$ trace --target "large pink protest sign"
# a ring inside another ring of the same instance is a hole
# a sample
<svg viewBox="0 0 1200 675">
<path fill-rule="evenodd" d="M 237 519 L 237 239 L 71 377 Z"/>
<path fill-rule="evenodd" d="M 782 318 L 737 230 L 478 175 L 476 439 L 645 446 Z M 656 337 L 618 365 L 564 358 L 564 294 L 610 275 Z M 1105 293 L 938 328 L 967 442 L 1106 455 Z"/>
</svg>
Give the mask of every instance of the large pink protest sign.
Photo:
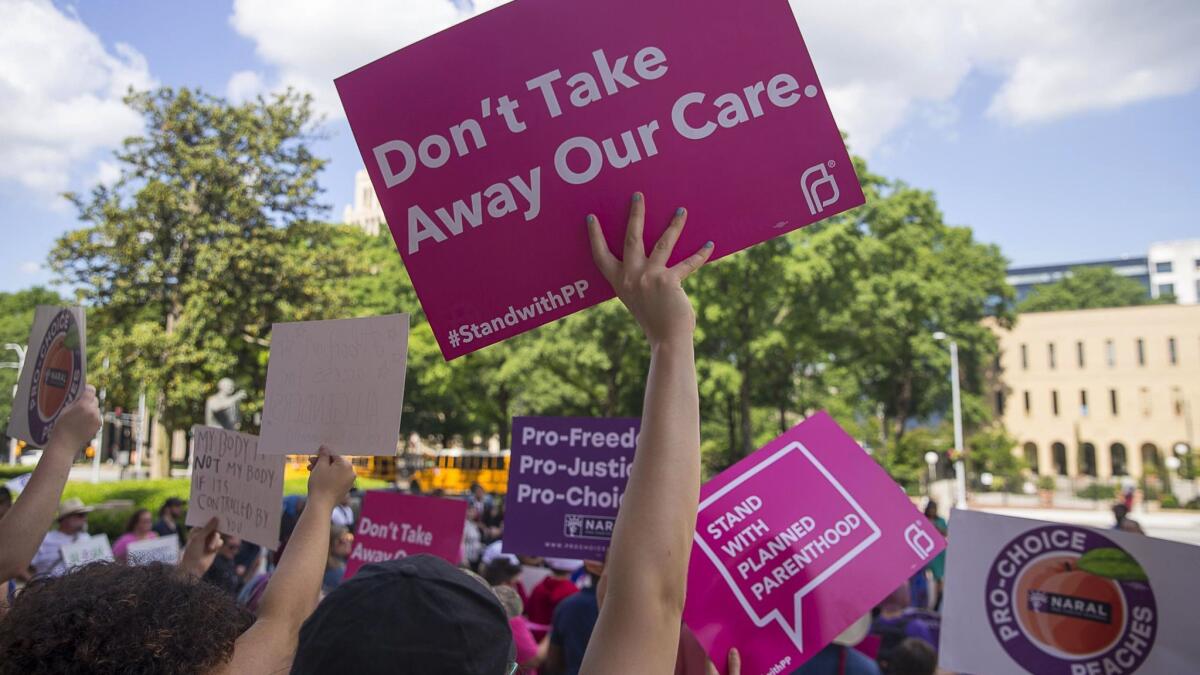
<svg viewBox="0 0 1200 675">
<path fill-rule="evenodd" d="M 424 553 L 433 554 L 455 564 L 459 562 L 467 505 L 465 501 L 407 495 L 386 491 L 369 491 L 364 496 L 360 518 L 354 530 L 354 543 L 346 567 L 345 578 L 350 578 L 364 565 Z"/>
<path fill-rule="evenodd" d="M 944 540 L 886 473 L 824 412 L 792 429 L 703 486 L 689 570 L 685 621 L 717 665 L 724 664 L 729 648 L 737 647 L 742 656 L 745 675 L 792 672 L 931 560 L 945 545 Z"/>
<path fill-rule="evenodd" d="M 613 292 L 591 261 L 584 216 L 597 214 L 614 251 L 620 251 L 629 197 L 637 190 L 647 193 L 646 242 L 654 243 L 678 206 L 689 208 L 689 221 L 671 263 L 713 241 L 718 258 L 864 203 L 861 189 L 787 0 L 517 0 L 344 75 L 335 84 L 392 234 L 445 357 L 456 357 L 612 298 Z"/>
</svg>

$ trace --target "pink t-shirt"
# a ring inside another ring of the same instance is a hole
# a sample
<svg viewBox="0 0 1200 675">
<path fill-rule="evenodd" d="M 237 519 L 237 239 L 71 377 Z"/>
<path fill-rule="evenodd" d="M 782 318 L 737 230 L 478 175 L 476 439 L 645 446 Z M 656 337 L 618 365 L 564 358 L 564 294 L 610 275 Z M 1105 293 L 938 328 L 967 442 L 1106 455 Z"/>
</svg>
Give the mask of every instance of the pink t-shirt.
<svg viewBox="0 0 1200 675">
<path fill-rule="evenodd" d="M 157 538 L 156 532 L 151 531 L 142 537 L 138 537 L 134 532 L 127 533 L 118 538 L 112 547 L 113 554 L 115 558 L 122 559 L 126 557 L 127 549 L 130 544 L 143 540 Z"/>
<path fill-rule="evenodd" d="M 538 650 L 538 644 L 534 638 L 527 619 L 523 616 L 517 616 L 509 619 L 510 628 L 512 632 L 516 649 L 516 662 L 520 664 L 536 657 Z M 537 671 L 533 669 L 521 669 L 517 671 L 526 675 L 536 675 Z"/>
</svg>

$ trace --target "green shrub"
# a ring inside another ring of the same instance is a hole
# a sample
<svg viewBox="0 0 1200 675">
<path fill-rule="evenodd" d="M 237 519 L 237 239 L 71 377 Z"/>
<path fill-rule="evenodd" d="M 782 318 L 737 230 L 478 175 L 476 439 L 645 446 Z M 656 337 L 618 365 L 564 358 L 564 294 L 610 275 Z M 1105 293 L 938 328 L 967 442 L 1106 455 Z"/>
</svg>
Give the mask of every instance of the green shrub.
<svg viewBox="0 0 1200 675">
<path fill-rule="evenodd" d="M 1172 509 L 1179 508 L 1180 504 L 1178 498 L 1172 494 L 1166 494 L 1161 497 L 1159 501 L 1162 508 L 1168 508 Z"/>
<path fill-rule="evenodd" d="M 1079 498 L 1097 500 L 1108 500 L 1115 499 L 1118 495 L 1118 487 L 1114 485 L 1109 485 L 1097 483 L 1093 483 L 1075 493 Z"/>
<path fill-rule="evenodd" d="M 1187 502 L 1184 506 L 1184 508 L 1192 510 L 1200 510 L 1200 497 L 1195 497 Z"/>
<path fill-rule="evenodd" d="M 1037 481 L 1037 486 L 1039 490 L 1055 490 L 1057 486 L 1056 479 L 1052 476 L 1041 476 Z"/>
</svg>

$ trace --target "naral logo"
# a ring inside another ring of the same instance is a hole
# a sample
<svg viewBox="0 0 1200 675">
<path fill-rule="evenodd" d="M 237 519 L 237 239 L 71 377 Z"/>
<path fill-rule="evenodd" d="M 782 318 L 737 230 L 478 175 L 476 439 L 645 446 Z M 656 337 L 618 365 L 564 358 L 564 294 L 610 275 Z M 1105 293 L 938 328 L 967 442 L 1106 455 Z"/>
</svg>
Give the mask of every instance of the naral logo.
<svg viewBox="0 0 1200 675">
<path fill-rule="evenodd" d="M 834 161 L 823 164 L 818 164 L 808 168 L 803 173 L 800 180 L 808 208 L 813 216 L 823 212 L 824 208 L 836 203 L 840 196 L 840 191 L 835 178 L 827 169 L 834 167 Z M 820 194 L 825 191 L 825 186 L 827 186 L 828 197 L 823 199 Z"/>
<path fill-rule="evenodd" d="M 568 514 L 564 518 L 564 536 L 575 538 L 607 540 L 611 538 L 616 519 L 615 517 Z"/>
<path fill-rule="evenodd" d="M 78 395 L 83 379 L 83 359 L 80 330 L 70 310 L 64 309 L 58 312 L 51 322 L 33 359 L 33 370 L 28 407 L 28 423 L 31 436 L 37 446 L 44 445 L 47 441 L 53 424 L 61 410 Z"/>
<path fill-rule="evenodd" d="M 1130 554 L 1099 532 L 1065 525 L 1051 525 L 1027 531 L 1009 542 L 991 564 L 985 594 L 988 620 L 994 633 L 1009 656 L 1030 673 L 1098 673 L 1124 675 L 1136 672 L 1151 652 L 1156 636 L 1157 608 L 1153 592 L 1143 568 Z"/>
</svg>

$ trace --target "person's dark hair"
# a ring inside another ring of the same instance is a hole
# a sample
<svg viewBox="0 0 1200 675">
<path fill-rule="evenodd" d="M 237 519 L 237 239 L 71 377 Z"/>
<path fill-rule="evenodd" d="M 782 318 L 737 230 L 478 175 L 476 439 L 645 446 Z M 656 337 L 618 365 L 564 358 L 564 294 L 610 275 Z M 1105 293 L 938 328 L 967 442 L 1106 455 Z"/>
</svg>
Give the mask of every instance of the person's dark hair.
<svg viewBox="0 0 1200 675">
<path fill-rule="evenodd" d="M 36 579 L 17 595 L 9 611 L 0 618 L 0 675 L 167 673 L 181 675 L 205 674 L 231 659 L 236 639 L 253 623 L 253 617 L 219 589 L 158 562 L 138 567 L 96 562 L 61 577 Z"/>
<path fill-rule="evenodd" d="M 937 653 L 935 649 L 929 642 L 920 638 L 908 637 L 899 644 L 892 654 L 887 672 L 890 675 L 934 675 L 937 665 Z"/>
<path fill-rule="evenodd" d="M 938 505 L 936 501 L 930 499 L 927 503 L 924 510 L 924 514 L 928 517 L 931 515 L 936 517 L 938 514 Z M 930 513 L 932 510 L 932 514 Z"/>
<path fill-rule="evenodd" d="M 128 520 L 124 531 L 127 533 L 133 532 L 136 526 L 138 521 L 143 514 L 148 514 L 151 512 L 147 509 L 143 508 L 134 511 Z"/>
<path fill-rule="evenodd" d="M 8 488 L 4 486 L 0 486 L 0 504 L 12 504 L 12 496 L 11 492 Z"/>
<path fill-rule="evenodd" d="M 168 508 L 176 506 L 181 506 L 185 503 L 180 499 L 175 497 L 171 497 L 166 499 L 158 511 L 158 516 L 161 518 L 163 514 Z"/>
<path fill-rule="evenodd" d="M 504 556 L 499 556 L 490 562 L 484 569 L 483 577 L 489 586 L 499 586 L 509 583 L 521 573 L 522 567 L 519 563 L 513 563 L 512 560 Z"/>
</svg>

